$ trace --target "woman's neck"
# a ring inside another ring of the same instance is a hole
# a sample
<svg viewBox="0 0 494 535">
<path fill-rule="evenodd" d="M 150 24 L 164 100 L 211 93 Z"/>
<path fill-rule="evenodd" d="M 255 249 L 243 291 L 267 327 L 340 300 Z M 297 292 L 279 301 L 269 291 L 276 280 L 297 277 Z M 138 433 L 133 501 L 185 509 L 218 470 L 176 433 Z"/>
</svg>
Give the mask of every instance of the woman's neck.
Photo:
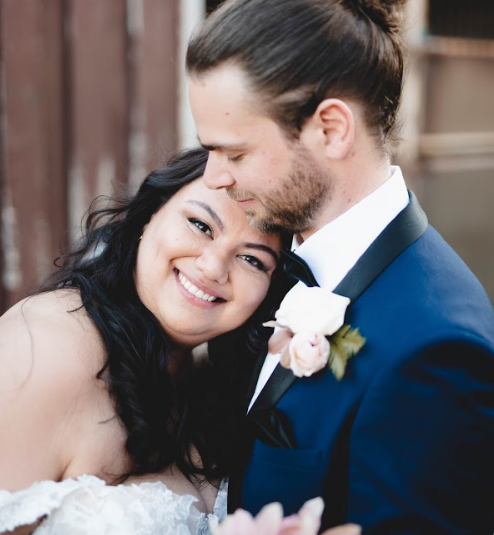
<svg viewBox="0 0 494 535">
<path fill-rule="evenodd" d="M 173 375 L 182 373 L 190 368 L 192 364 L 192 350 L 190 347 L 178 346 L 172 346 L 169 353 L 170 355 L 170 362 L 168 366 L 169 373 Z"/>
</svg>

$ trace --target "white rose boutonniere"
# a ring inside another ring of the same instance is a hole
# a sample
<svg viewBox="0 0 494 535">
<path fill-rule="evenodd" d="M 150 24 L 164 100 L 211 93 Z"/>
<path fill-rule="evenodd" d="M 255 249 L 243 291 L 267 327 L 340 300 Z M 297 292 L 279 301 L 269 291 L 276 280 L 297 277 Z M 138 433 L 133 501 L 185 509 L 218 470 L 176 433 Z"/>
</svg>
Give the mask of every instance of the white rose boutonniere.
<svg viewBox="0 0 494 535">
<path fill-rule="evenodd" d="M 366 341 L 357 330 L 343 324 L 347 307 L 350 303 L 349 299 L 319 287 L 309 287 L 299 284 L 288 293 L 275 315 L 276 320 L 265 323 L 266 327 L 280 327 L 270 338 L 269 347 L 270 353 L 281 353 L 280 364 L 292 370 L 297 377 L 308 377 L 328 365 L 338 381 L 343 377 L 348 360 L 362 348 Z"/>
</svg>

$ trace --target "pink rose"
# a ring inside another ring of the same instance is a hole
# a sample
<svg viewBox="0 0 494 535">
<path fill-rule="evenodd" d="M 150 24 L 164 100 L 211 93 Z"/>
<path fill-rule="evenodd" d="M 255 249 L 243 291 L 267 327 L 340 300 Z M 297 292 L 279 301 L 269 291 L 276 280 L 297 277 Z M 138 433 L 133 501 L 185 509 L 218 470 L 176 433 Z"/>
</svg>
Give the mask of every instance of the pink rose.
<svg viewBox="0 0 494 535">
<path fill-rule="evenodd" d="M 294 335 L 294 333 L 288 329 L 284 328 L 277 328 L 270 338 L 268 342 L 268 351 L 273 354 L 277 354 L 278 353 L 282 354 L 281 360 L 286 359 L 289 363 L 288 348 L 290 343 Z"/>
<path fill-rule="evenodd" d="M 288 344 L 288 352 L 282 352 L 281 361 L 282 366 L 291 369 L 295 376 L 300 377 L 309 377 L 314 373 L 324 368 L 327 364 L 330 352 L 330 344 L 326 337 L 319 333 L 311 332 L 301 332 L 295 334 Z"/>
</svg>

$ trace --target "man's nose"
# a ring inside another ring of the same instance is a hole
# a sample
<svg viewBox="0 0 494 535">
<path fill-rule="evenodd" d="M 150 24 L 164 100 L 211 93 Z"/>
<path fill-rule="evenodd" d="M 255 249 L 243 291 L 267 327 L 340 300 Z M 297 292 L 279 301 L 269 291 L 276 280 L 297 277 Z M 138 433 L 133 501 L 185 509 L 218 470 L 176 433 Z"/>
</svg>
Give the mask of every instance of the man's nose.
<svg viewBox="0 0 494 535">
<path fill-rule="evenodd" d="M 234 185 L 235 181 L 228 168 L 228 163 L 225 157 L 216 153 L 215 151 L 211 151 L 209 154 L 207 163 L 203 178 L 204 182 L 208 188 L 213 189 L 229 188 Z"/>
<path fill-rule="evenodd" d="M 225 255 L 221 254 L 217 247 L 210 246 L 204 249 L 201 254 L 196 260 L 196 265 L 206 278 L 217 283 L 222 284 L 226 283 L 228 279 L 228 260 Z"/>
</svg>

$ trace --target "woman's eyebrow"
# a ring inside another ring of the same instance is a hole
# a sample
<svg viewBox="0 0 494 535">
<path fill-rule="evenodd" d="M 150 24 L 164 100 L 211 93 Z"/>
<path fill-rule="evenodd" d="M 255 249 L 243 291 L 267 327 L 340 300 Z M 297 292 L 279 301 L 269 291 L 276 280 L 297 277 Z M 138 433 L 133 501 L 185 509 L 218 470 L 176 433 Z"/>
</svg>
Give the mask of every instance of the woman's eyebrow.
<svg viewBox="0 0 494 535">
<path fill-rule="evenodd" d="M 222 232 L 226 228 L 217 213 L 207 204 L 201 201 L 195 200 L 189 200 L 186 202 L 191 203 L 197 205 L 207 211 L 208 213 L 215 222 Z"/>
<path fill-rule="evenodd" d="M 275 252 L 274 250 L 267 246 L 261 244 L 253 243 L 244 243 L 243 245 L 248 248 L 252 248 L 258 250 L 264 251 L 272 256 L 276 263 L 279 261 L 279 257 Z"/>
</svg>

